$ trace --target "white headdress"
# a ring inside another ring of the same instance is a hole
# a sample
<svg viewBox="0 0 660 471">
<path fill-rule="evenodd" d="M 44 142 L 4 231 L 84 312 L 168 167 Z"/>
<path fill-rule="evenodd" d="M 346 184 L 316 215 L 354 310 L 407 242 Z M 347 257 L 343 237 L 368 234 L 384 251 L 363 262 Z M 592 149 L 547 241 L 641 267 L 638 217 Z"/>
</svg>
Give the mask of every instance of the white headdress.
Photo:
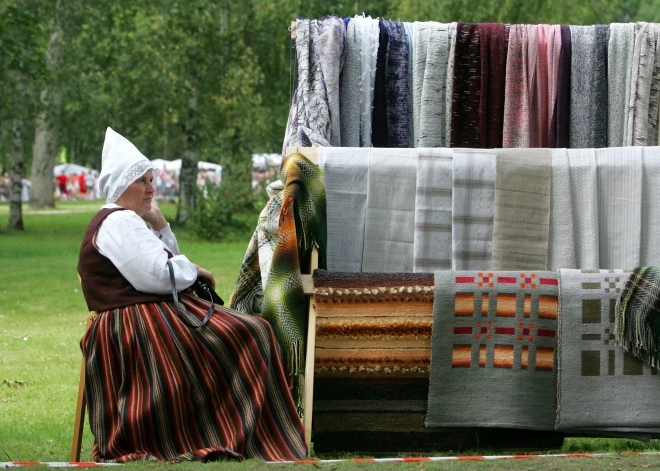
<svg viewBox="0 0 660 471">
<path fill-rule="evenodd" d="M 101 195 L 106 197 L 106 204 L 115 203 L 128 187 L 150 170 L 152 170 L 154 178 L 158 176 L 160 170 L 155 166 L 127 139 L 108 127 L 106 132 L 102 155 L 102 166 L 99 181 L 99 188 Z"/>
</svg>

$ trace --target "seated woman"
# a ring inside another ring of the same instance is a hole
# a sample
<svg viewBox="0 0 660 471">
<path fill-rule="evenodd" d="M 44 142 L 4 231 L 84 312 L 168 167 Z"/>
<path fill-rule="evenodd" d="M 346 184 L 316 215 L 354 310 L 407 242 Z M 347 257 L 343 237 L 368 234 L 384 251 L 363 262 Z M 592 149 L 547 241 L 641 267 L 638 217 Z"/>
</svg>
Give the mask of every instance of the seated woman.
<svg viewBox="0 0 660 471">
<path fill-rule="evenodd" d="M 95 439 L 93 458 L 98 461 L 161 460 L 169 461 L 255 458 L 271 461 L 298 459 L 306 455 L 303 430 L 288 388 L 280 350 L 268 322 L 218 305 L 208 323 L 198 328 L 211 303 L 184 292 L 179 294 L 180 317 L 173 302 L 172 287 L 167 261 L 171 261 L 176 290 L 181 291 L 192 285 L 198 275 L 204 275 L 214 283 L 212 275 L 180 254 L 176 239 L 160 210 L 152 204 L 154 179 L 159 171 L 128 141 L 108 127 L 105 138 L 99 187 L 107 202 L 89 224 L 81 246 L 78 268 L 87 305 L 101 314 L 80 342 L 86 362 L 86 394 L 90 423 Z"/>
</svg>

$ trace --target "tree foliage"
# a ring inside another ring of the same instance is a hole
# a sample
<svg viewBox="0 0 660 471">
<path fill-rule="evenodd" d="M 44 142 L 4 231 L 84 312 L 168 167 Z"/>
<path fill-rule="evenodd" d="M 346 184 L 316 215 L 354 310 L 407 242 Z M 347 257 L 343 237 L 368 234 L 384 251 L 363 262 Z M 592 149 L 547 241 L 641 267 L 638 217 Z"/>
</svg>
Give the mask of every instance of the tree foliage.
<svg viewBox="0 0 660 471">
<path fill-rule="evenodd" d="M 660 21 L 660 0 L 479 0 L 397 0 L 356 0 L 345 2 L 327 0 L 143 0 L 138 2 L 130 0 L 0 0 L 0 172 L 8 171 L 12 165 L 16 140 L 13 131 L 17 119 L 22 122 L 21 142 L 25 168 L 29 168 L 35 138 L 46 122 L 56 149 L 48 155 L 65 155 L 69 161 L 99 168 L 105 126 L 111 126 L 132 140 L 149 158 L 184 158 L 184 172 L 189 181 L 197 158 L 223 164 L 225 177 L 235 181 L 239 192 L 250 192 L 251 153 L 280 151 L 292 93 L 295 58 L 289 27 L 296 17 L 317 18 L 333 14 L 343 17 L 364 13 L 371 16 L 412 21 L 588 24 L 639 21 Z M 188 188 L 183 211 L 195 205 L 196 193 Z"/>
</svg>

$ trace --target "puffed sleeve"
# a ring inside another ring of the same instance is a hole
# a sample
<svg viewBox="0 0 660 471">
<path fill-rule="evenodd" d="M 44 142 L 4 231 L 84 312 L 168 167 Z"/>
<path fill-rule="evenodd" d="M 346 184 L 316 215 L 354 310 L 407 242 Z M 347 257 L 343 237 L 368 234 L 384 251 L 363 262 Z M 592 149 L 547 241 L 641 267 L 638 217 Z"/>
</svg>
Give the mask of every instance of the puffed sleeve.
<svg viewBox="0 0 660 471">
<path fill-rule="evenodd" d="M 171 292 L 171 282 L 166 262 L 168 258 L 165 247 L 176 255 L 170 259 L 173 266 L 176 289 L 180 291 L 192 285 L 197 276 L 195 266 L 189 261 L 185 255 L 180 255 L 176 239 L 169 226 L 162 231 L 163 239 L 159 239 L 147 226 L 145 222 L 134 211 L 126 210 L 112 213 L 104 221 L 97 232 L 96 245 L 100 253 L 110 259 L 120 272 L 133 286 L 136 290 L 148 293 L 165 294 Z"/>
</svg>

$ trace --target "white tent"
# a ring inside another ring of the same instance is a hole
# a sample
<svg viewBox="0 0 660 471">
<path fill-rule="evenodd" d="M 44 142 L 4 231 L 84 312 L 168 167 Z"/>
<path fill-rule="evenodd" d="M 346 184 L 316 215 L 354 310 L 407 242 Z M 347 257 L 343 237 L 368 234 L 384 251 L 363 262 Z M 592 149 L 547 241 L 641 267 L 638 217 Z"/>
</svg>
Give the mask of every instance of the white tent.
<svg viewBox="0 0 660 471">
<path fill-rule="evenodd" d="M 178 159 L 170 161 L 161 159 L 154 159 L 150 161 L 160 169 L 164 168 L 168 171 L 179 175 L 181 168 L 182 163 L 181 159 Z M 221 176 L 222 174 L 222 166 L 218 164 L 202 161 L 198 161 L 198 170 L 207 170 L 213 171 Z"/>
<path fill-rule="evenodd" d="M 58 176 L 63 173 L 68 176 L 74 174 L 78 175 L 82 173 L 96 175 L 99 173 L 97 170 L 88 168 L 77 164 L 69 163 L 64 163 L 66 164 L 61 164 L 54 167 L 54 176 Z"/>
<path fill-rule="evenodd" d="M 282 155 L 275 153 L 265 153 L 261 154 L 252 154 L 253 169 L 257 169 L 263 171 L 270 167 L 280 166 L 282 161 Z"/>
</svg>

